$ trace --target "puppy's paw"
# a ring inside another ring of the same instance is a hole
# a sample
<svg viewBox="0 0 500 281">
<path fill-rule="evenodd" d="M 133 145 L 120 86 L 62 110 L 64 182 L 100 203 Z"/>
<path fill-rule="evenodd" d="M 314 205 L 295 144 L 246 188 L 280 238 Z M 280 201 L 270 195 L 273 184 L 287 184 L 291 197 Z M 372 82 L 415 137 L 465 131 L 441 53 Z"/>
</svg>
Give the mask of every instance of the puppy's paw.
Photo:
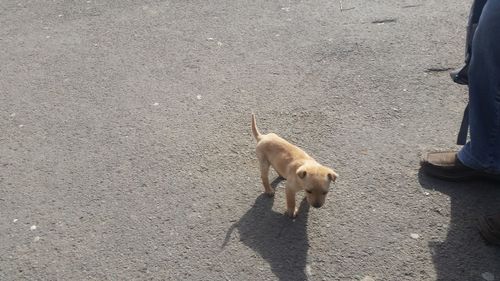
<svg viewBox="0 0 500 281">
<path fill-rule="evenodd" d="M 269 197 L 274 197 L 275 193 L 275 191 L 273 190 L 269 192 L 265 191 L 264 193 Z"/>
<path fill-rule="evenodd" d="M 287 210 L 286 214 L 288 214 L 286 215 L 292 219 L 295 219 L 297 217 L 298 213 L 298 208 L 296 208 L 292 211 L 293 210 Z"/>
</svg>

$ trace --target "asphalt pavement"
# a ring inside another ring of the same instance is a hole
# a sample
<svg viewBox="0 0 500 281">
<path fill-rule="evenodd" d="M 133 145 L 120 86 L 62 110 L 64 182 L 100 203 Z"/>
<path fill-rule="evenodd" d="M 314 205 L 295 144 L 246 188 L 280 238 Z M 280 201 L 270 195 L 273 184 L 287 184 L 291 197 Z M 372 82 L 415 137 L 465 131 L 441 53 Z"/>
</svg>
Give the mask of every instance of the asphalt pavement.
<svg viewBox="0 0 500 281">
<path fill-rule="evenodd" d="M 448 71 L 462 64 L 466 22 L 471 1 L 373 0 L 181 1 L 109 0 L 0 1 L 0 280 L 429 280 L 500 280 L 500 249 L 485 244 L 477 230 L 477 217 L 500 211 L 500 189 L 494 183 L 447 183 L 426 177 L 419 172 L 419 161 L 423 151 L 453 148 L 467 98 L 467 89 L 450 81 Z M 322 163 L 335 169 L 340 176 L 321 209 L 309 209 L 304 203 L 296 221 L 285 217 L 284 182 L 274 181 L 277 191 L 274 199 L 264 197 L 250 127 L 251 113 L 255 112 L 261 132 L 273 132 L 298 145 Z"/>
</svg>

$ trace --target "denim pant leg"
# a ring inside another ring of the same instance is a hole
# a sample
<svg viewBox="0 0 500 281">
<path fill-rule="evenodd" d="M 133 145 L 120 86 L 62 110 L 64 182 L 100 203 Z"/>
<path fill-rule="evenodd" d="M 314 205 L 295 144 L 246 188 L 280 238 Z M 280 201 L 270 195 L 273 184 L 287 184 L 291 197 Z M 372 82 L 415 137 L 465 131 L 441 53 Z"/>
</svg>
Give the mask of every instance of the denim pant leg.
<svg viewBox="0 0 500 281">
<path fill-rule="evenodd" d="M 469 71 L 469 95 L 470 113 L 469 117 L 470 129 L 470 141 L 458 152 L 458 157 L 463 164 L 472 168 L 496 173 L 500 173 L 500 0 L 488 0 L 481 15 L 472 43 L 472 54 Z"/>
</svg>

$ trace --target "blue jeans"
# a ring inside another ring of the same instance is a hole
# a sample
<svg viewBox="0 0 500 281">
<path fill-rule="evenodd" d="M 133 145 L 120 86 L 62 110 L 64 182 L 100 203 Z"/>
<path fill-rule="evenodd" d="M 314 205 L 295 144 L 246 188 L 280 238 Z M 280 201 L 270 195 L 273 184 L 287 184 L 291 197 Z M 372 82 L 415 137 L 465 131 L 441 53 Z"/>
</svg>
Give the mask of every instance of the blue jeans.
<svg viewBox="0 0 500 281">
<path fill-rule="evenodd" d="M 469 69 L 469 103 L 470 111 L 469 115 L 470 133 L 470 141 L 459 151 L 458 156 L 459 160 L 468 167 L 493 173 L 500 173 L 500 0 L 488 0 L 480 17 L 478 25 L 472 43 L 472 54 Z"/>
</svg>

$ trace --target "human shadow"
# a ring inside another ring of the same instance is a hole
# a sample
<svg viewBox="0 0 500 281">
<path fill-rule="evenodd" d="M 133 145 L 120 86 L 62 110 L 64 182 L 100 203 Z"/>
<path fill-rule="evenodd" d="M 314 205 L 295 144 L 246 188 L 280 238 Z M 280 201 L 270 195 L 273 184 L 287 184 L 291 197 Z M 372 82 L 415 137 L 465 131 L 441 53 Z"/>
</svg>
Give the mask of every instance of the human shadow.
<svg viewBox="0 0 500 281">
<path fill-rule="evenodd" d="M 239 240 L 244 244 L 256 252 L 269 263 L 272 271 L 279 280 L 307 280 L 307 276 L 305 271 L 308 249 L 307 221 L 309 209 L 309 204 L 304 200 L 300 201 L 299 214 L 297 218 L 293 220 L 282 213 L 279 213 L 272 210 L 274 199 L 262 193 L 255 201 L 253 205 L 227 232 L 223 247 L 230 242 L 232 232 L 237 228 L 239 235 Z M 272 182 L 275 187 L 282 179 L 278 178 Z"/>
<path fill-rule="evenodd" d="M 421 170 L 418 175 L 421 186 L 426 189 L 439 191 L 449 196 L 450 200 L 450 218 L 446 240 L 441 242 L 430 242 L 429 244 L 437 274 L 437 280 L 480 280 L 483 273 L 488 272 L 500 277 L 500 248 L 485 244 L 477 228 L 477 218 L 500 211 L 500 185 L 486 182 L 452 183 L 442 181 L 426 176 Z M 438 207 L 433 210 L 442 216 L 447 214 Z"/>
</svg>

